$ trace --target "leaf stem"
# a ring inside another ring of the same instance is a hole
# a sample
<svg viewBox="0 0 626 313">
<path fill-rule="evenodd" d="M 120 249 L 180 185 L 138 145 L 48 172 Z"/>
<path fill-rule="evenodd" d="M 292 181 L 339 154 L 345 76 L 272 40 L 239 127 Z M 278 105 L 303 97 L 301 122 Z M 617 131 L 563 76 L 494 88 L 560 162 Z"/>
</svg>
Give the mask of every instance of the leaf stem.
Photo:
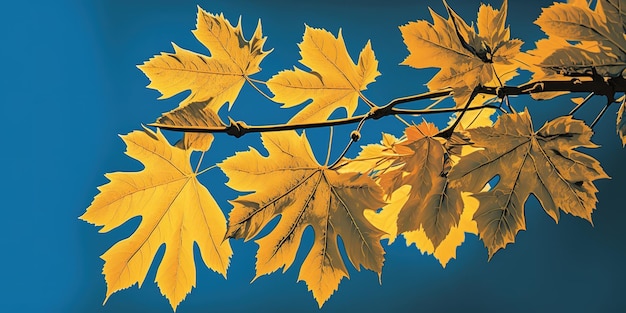
<svg viewBox="0 0 626 313">
<path fill-rule="evenodd" d="M 204 150 L 201 154 L 195 170 L 194 173 L 196 173 L 197 176 L 197 174 L 199 169 L 205 155 L 206 150 L 205 152 Z"/>
<path fill-rule="evenodd" d="M 334 128 L 333 126 L 330 126 L 329 135 L 329 142 L 328 146 L 326 159 L 324 165 L 327 166 L 330 159 L 330 158 L 332 147 L 333 136 Z"/>
<path fill-rule="evenodd" d="M 249 84 L 259 93 L 264 97 L 270 101 L 275 102 L 273 99 L 259 88 L 257 87 L 255 83 L 260 83 L 265 84 L 265 82 L 259 80 L 253 79 L 247 76 L 244 76 L 244 77 Z"/>
<path fill-rule="evenodd" d="M 593 92 L 592 92 L 588 94 L 581 103 L 579 103 L 573 110 L 572 109 L 568 115 L 572 115 L 577 111 L 587 102 L 593 97 L 595 93 Z"/>
<path fill-rule="evenodd" d="M 206 168 L 201 171 L 196 173 L 196 176 L 198 176 L 212 169 L 217 168 L 217 164 L 211 166 L 207 168 Z"/>
<path fill-rule="evenodd" d="M 608 108 L 613 102 L 612 100 L 608 101 L 607 102 L 607 103 L 596 117 L 592 123 L 591 122 L 590 128 L 594 129 L 593 128 L 605 113 L 606 112 Z"/>
<path fill-rule="evenodd" d="M 341 154 L 328 168 L 331 169 L 338 165 L 340 161 L 341 161 L 348 151 L 352 144 L 360 139 L 360 132 L 363 126 L 365 121 L 368 119 L 367 116 L 361 119 L 355 130 L 351 133 L 350 140 L 344 149 Z"/>
</svg>

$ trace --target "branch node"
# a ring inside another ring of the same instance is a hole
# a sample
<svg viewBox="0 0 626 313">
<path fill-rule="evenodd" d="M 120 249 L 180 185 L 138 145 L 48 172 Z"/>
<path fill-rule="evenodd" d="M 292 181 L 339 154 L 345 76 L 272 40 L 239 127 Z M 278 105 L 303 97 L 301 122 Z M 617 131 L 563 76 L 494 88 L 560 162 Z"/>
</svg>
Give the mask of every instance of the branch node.
<svg viewBox="0 0 626 313">
<path fill-rule="evenodd" d="M 507 95 L 504 88 L 500 87 L 496 87 L 496 96 L 500 99 L 504 99 L 506 96 Z"/>
<path fill-rule="evenodd" d="M 356 130 L 355 130 L 351 132 L 350 137 L 352 141 L 356 142 L 360 140 L 361 136 L 360 132 Z"/>
<path fill-rule="evenodd" d="M 541 92 L 544 90 L 544 86 L 545 87 L 543 82 L 537 82 L 530 87 L 530 88 L 522 90 L 523 93 L 527 93 L 531 94 L 534 93 Z"/>
<path fill-rule="evenodd" d="M 226 133 L 237 138 L 239 138 L 248 132 L 248 126 L 245 122 L 241 121 L 236 121 L 229 117 L 228 117 L 230 124 L 226 129 Z"/>
<path fill-rule="evenodd" d="M 390 115 L 390 111 L 392 110 L 392 106 L 384 106 L 382 107 L 374 107 L 370 110 L 368 114 L 372 119 L 377 120 L 388 115 Z"/>
</svg>

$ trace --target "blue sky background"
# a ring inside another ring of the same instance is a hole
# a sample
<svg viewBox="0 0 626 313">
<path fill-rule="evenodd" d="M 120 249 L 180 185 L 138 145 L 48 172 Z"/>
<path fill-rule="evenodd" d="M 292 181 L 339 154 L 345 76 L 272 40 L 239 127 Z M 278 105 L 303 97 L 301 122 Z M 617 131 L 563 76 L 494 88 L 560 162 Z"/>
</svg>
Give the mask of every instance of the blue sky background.
<svg viewBox="0 0 626 313">
<path fill-rule="evenodd" d="M 143 285 L 118 292 L 102 307 L 106 287 L 101 272 L 103 261 L 98 257 L 116 242 L 130 235 L 138 223 L 138 218 L 109 233 L 99 234 L 96 227 L 78 220 L 105 180 L 105 172 L 140 170 L 140 164 L 124 155 L 125 146 L 116 134 L 125 134 L 155 120 L 161 113 L 175 107 L 184 96 L 157 102 L 158 92 L 144 88 L 149 81 L 135 66 L 157 53 L 173 51 L 170 42 L 197 52 L 207 53 L 190 32 L 195 26 L 196 4 L 213 13 L 223 12 L 234 23 L 241 14 L 245 34 L 249 37 L 260 17 L 267 40 L 266 47 L 276 49 L 262 62 L 263 71 L 254 77 L 264 79 L 296 64 L 299 57 L 296 44 L 301 41 L 304 24 L 325 28 L 336 34 L 340 27 L 353 58 L 370 38 L 383 73 L 365 94 L 380 105 L 393 98 L 423 92 L 434 70 L 418 71 L 398 64 L 408 55 L 397 26 L 419 19 L 429 19 L 427 5 L 444 14 L 440 1 L 335 1 L 323 0 L 303 2 L 281 0 L 179 1 L 64 1 L 13 2 L 0 10 L 2 77 L 1 90 L 4 117 L 0 127 L 4 143 L 0 157 L 4 181 L 0 234 L 2 273 L 0 294 L 5 312 L 172 312 L 153 281 L 160 252 Z M 626 310 L 626 280 L 623 187 L 626 183 L 626 171 L 622 163 L 625 153 L 614 131 L 615 108 L 611 109 L 597 129 L 593 140 L 604 147 L 590 152 L 614 179 L 598 181 L 600 203 L 593 217 L 595 226 L 566 214 L 557 226 L 533 200 L 527 204 L 527 230 L 517 235 L 517 242 L 487 262 L 487 251 L 474 235 L 469 237 L 445 270 L 430 256 L 423 256 L 413 247 L 406 247 L 402 239 L 386 248 L 387 254 L 380 286 L 374 272 L 351 270 L 351 279 L 343 282 L 321 311 L 302 282 L 296 284 L 298 265 L 283 274 L 275 273 L 248 284 L 254 275 L 255 244 L 232 241 L 234 253 L 227 280 L 199 265 L 197 286 L 176 312 L 306 312 L 380 311 L 413 312 L 524 312 L 528 311 L 611 312 Z M 254 124 L 285 121 L 293 111 L 282 110 L 245 87 L 232 112 L 220 112 Z M 509 19 L 513 36 L 525 40 L 524 50 L 534 47 L 532 42 L 543 35 L 532 22 L 550 1 L 511 1 Z M 250 145 L 260 147 L 257 135 L 247 135 L 240 140 L 219 135 L 205 161 L 206 167 Z M 566 97 L 551 102 L 533 102 L 526 98 L 513 99 L 518 108 L 528 105 L 539 127 L 545 118 L 567 113 L 572 105 Z M 227 201 L 237 195 L 222 185 L 227 179 L 216 169 L 201 178 L 226 212 L 231 209 Z M 399 136 L 402 126 L 392 118 L 366 124 L 362 143 L 379 141 L 381 129 L 390 129 Z M 479 1 L 448 1 L 467 20 L 475 20 Z M 320 160 L 325 156 L 327 129 L 308 132 Z M 338 128 L 334 156 L 340 152 L 351 127 Z M 596 101 L 578 115 L 589 122 L 604 103 Z M 302 260 L 306 251 L 299 252 L 298 259 Z"/>
</svg>

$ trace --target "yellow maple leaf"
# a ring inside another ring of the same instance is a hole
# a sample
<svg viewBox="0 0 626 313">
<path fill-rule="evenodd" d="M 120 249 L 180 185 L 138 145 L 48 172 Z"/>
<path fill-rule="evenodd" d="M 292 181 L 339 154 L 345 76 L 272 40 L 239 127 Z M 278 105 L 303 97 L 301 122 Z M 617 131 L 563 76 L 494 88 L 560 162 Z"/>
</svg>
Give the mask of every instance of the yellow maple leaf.
<svg viewBox="0 0 626 313">
<path fill-rule="evenodd" d="M 364 213 L 370 222 L 387 233 L 381 238 L 389 240 L 390 245 L 399 233 L 404 234 L 408 245 L 415 243 L 422 252 L 433 253 L 443 266 L 456 255 L 456 249 L 464 240 L 465 232 L 476 233 L 472 216 L 477 207 L 477 202 L 465 199 L 460 191 L 448 186 L 447 173 L 454 155 L 458 161 L 458 153 L 472 151 L 465 149 L 466 141 L 457 132 L 448 140 L 436 137 L 439 131 L 433 124 L 424 122 L 407 128 L 401 140 L 384 133 L 381 144 L 371 144 L 363 147 L 357 158 L 353 160 L 346 160 L 341 170 L 346 171 L 354 170 L 372 176 L 382 187 L 389 203 L 382 208 L 379 213 L 368 211 Z M 491 125 L 489 116 L 494 110 L 488 110 L 471 117 L 462 119 L 461 124 L 469 127 L 474 123 L 481 125 Z"/>
<path fill-rule="evenodd" d="M 524 205 L 531 193 L 540 201 L 546 213 L 558 222 L 560 209 L 565 212 L 591 221 L 591 215 L 597 201 L 594 180 L 608 177 L 596 159 L 573 149 L 578 147 L 593 148 L 598 147 L 590 141 L 592 130 L 581 121 L 575 120 L 570 116 L 559 117 L 547 123 L 538 131 L 534 132 L 528 112 L 501 115 L 493 127 L 481 127 L 468 130 L 471 139 L 477 148 L 483 148 L 462 158 L 452 169 L 449 174 L 449 179 L 462 190 L 472 192 L 480 204 L 474 218 L 477 223 L 480 237 L 488 249 L 490 257 L 500 249 L 513 242 L 517 233 L 525 228 Z M 495 186 L 488 191 L 480 191 L 496 175 L 500 178 Z"/>
<path fill-rule="evenodd" d="M 450 87 L 454 90 L 454 98 L 457 106 L 465 105 L 473 89 L 480 85 L 491 85 L 498 86 L 516 75 L 517 64 L 513 62 L 520 51 L 522 41 L 515 39 L 510 39 L 510 31 L 505 25 L 507 6 L 507 0 L 504 0 L 500 10 L 495 9 L 488 5 L 481 5 L 478 14 L 478 33 L 459 16 L 444 2 L 450 15 L 447 20 L 432 10 L 430 12 L 433 19 L 433 24 L 423 20 L 409 23 L 400 27 L 404 41 L 409 51 L 407 58 L 401 63 L 418 69 L 423 68 L 436 67 L 441 69 L 427 84 L 430 90 L 437 90 Z"/>
<path fill-rule="evenodd" d="M 174 310 L 196 284 L 196 274 L 193 253 L 194 242 L 198 244 L 205 266 L 225 276 L 232 251 L 228 242 L 223 240 L 226 232 L 226 221 L 224 215 L 207 189 L 201 185 L 189 162 L 191 151 L 171 146 L 160 131 L 154 132 L 147 128 L 143 131 L 135 131 L 121 137 L 127 145 L 127 154 L 143 163 L 145 168 L 138 172 L 118 172 L 105 175 L 111 181 L 99 188 L 100 192 L 86 211 L 80 218 L 90 223 L 103 227 L 99 232 L 107 232 L 138 216 L 142 217 L 140 224 L 131 236 L 115 244 L 100 257 L 105 261 L 103 272 L 107 285 L 106 299 L 115 292 L 129 287 L 137 283 L 141 286 L 159 247 L 165 243 L 165 252 L 156 274 L 156 281 L 161 291 L 168 299 Z"/>
<path fill-rule="evenodd" d="M 344 158 L 337 167 L 337 170 L 341 172 L 357 172 L 375 177 L 380 174 L 398 166 L 394 165 L 394 161 L 402 155 L 394 150 L 394 146 L 402 141 L 390 134 L 382 133 L 382 139 L 380 144 L 369 144 L 365 146 L 361 146 L 361 150 L 355 159 Z"/>
<path fill-rule="evenodd" d="M 318 164 L 314 157 L 305 135 L 300 136 L 294 131 L 261 134 L 263 143 L 269 154 L 266 158 L 254 149 L 244 152 L 239 152 L 218 165 L 229 178 L 228 186 L 239 191 L 253 193 L 241 196 L 230 202 L 235 206 L 230 214 L 227 237 L 252 239 L 272 220 L 280 214 L 280 221 L 270 233 L 256 241 L 259 246 L 256 265 L 256 277 L 274 272 L 283 266 L 285 272 L 293 263 L 305 228 L 312 226 L 314 233 L 314 242 L 301 267 L 298 280 L 304 280 L 320 307 L 334 293 L 343 277 L 348 277 L 348 272 L 339 250 L 338 237 L 342 240 L 348 258 L 357 270 L 363 267 L 381 274 L 384 252 L 379 240 L 384 233 L 365 219 L 364 212 L 377 209 L 383 205 L 381 190 L 370 177 L 356 173 L 340 173 Z"/>
<path fill-rule="evenodd" d="M 210 109 L 216 112 L 226 103 L 232 105 L 249 76 L 260 71 L 260 62 L 270 52 L 262 50 L 266 37 L 262 37 L 261 23 L 259 22 L 251 40 L 246 40 L 242 31 L 241 22 L 234 28 L 222 14 L 214 15 L 207 12 L 198 7 L 197 24 L 193 34 L 210 52 L 210 57 L 183 49 L 174 44 L 174 53 L 161 53 L 138 67 L 144 72 L 151 81 L 148 87 L 160 91 L 163 95 L 159 99 L 171 97 L 186 90 L 191 90 L 190 95 L 180 103 L 181 107 L 193 102 L 205 102 Z"/>
<path fill-rule="evenodd" d="M 298 68 L 283 71 L 272 77 L 266 84 L 274 95 L 273 101 L 284 103 L 283 107 L 293 107 L 312 99 L 313 101 L 307 105 L 291 119 L 289 123 L 302 123 L 325 120 L 338 108 L 345 108 L 348 117 L 352 116 L 358 105 L 358 100 L 361 95 L 361 91 L 365 90 L 367 85 L 375 80 L 380 74 L 377 70 L 378 62 L 375 57 L 369 41 L 362 50 L 357 65 L 353 62 L 348 53 L 340 30 L 336 38 L 326 30 L 313 28 L 306 26 L 303 40 L 299 45 L 301 58 L 300 63 L 311 69 L 310 73 Z"/>
</svg>

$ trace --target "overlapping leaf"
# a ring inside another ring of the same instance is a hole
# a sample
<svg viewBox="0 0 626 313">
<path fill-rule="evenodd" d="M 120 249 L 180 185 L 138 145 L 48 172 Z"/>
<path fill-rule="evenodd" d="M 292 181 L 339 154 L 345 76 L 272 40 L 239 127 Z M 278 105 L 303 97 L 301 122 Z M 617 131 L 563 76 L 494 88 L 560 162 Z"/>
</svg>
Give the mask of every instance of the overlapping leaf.
<svg viewBox="0 0 626 313">
<path fill-rule="evenodd" d="M 448 185 L 447 174 L 451 166 L 448 150 L 446 146 L 447 140 L 436 137 L 438 130 L 433 124 L 424 122 L 418 125 L 409 127 L 405 130 L 406 140 L 395 145 L 393 149 L 401 155 L 394 161 L 401 165 L 396 169 L 380 174 L 380 184 L 387 190 L 395 190 L 399 186 L 407 185 L 411 187 L 408 198 L 398 213 L 398 220 L 397 225 L 399 233 L 418 230 L 422 228 L 433 243 L 435 249 L 450 232 L 451 227 L 458 225 L 463 206 L 460 191 Z"/>
<path fill-rule="evenodd" d="M 538 131 L 534 132 L 528 112 L 518 114 L 509 114 L 501 116 L 493 127 L 484 127 L 468 130 L 472 141 L 476 147 L 484 148 L 462 158 L 449 174 L 449 179 L 462 190 L 474 192 L 480 204 L 474 218 L 478 226 L 479 234 L 491 256 L 500 249 L 513 242 L 518 231 L 525 229 L 524 205 L 530 194 L 535 195 L 547 213 L 558 222 L 560 209 L 565 212 L 589 220 L 596 203 L 594 180 L 608 177 L 595 159 L 574 149 L 578 147 L 592 148 L 596 147 L 590 140 L 593 131 L 581 121 L 575 120 L 570 116 L 559 117 L 547 123 Z M 490 191 L 479 192 L 495 176 L 499 178 L 497 184 Z"/>
<path fill-rule="evenodd" d="M 480 5 L 478 16 L 478 33 L 459 16 L 446 4 L 450 16 L 447 20 L 431 10 L 433 24 L 422 20 L 399 27 L 410 55 L 401 63 L 416 68 L 436 67 L 441 69 L 428 83 L 428 87 L 433 90 L 451 87 L 454 91 L 454 97 L 457 105 L 464 105 L 475 87 L 481 85 L 490 85 L 497 86 L 515 76 L 518 65 L 513 62 L 519 52 L 522 41 L 515 39 L 510 39 L 510 31 L 505 25 L 507 6 L 507 0 L 504 1 L 500 10 L 494 9 L 488 5 Z"/>
<path fill-rule="evenodd" d="M 354 267 L 360 270 L 361 266 L 381 274 L 384 252 L 379 240 L 384 233 L 365 219 L 364 212 L 371 209 L 375 210 L 383 205 L 381 190 L 370 177 L 356 173 L 340 173 L 318 164 L 314 157 L 305 134 L 300 136 L 294 131 L 262 134 L 263 144 L 269 154 L 266 158 L 253 148 L 246 152 L 239 152 L 218 165 L 229 178 L 228 186 L 242 192 L 254 191 L 232 201 L 234 207 L 229 216 L 228 237 L 250 239 L 256 236 L 271 220 L 280 215 L 280 221 L 269 234 L 257 240 L 259 247 L 257 254 L 256 277 L 274 272 L 283 266 L 285 272 L 293 263 L 305 228 L 312 226 L 314 233 L 314 242 L 300 269 L 299 280 L 305 281 L 320 306 L 334 293 L 343 277 L 348 277 L 348 273 L 339 251 L 338 236 L 342 239 L 346 253 Z"/>
<path fill-rule="evenodd" d="M 303 40 L 299 45 L 301 57 L 300 63 L 312 70 L 308 72 L 297 68 L 280 72 L 268 81 L 267 85 L 274 95 L 274 101 L 285 104 L 282 107 L 291 107 L 299 105 L 309 100 L 313 101 L 308 104 L 289 121 L 293 123 L 302 123 L 325 120 L 337 109 L 344 108 L 348 116 L 352 116 L 358 105 L 359 96 L 369 83 L 374 82 L 376 77 L 380 74 L 377 69 L 378 64 L 369 41 L 362 50 L 357 65 L 353 62 L 348 53 L 341 32 L 335 37 L 326 30 L 313 28 L 306 26 Z"/>
<path fill-rule="evenodd" d="M 472 152 L 466 148 L 466 141 L 457 133 L 449 140 L 436 137 L 438 130 L 433 124 L 424 122 L 419 125 L 411 126 L 405 130 L 405 135 L 401 141 L 384 133 L 381 145 L 368 145 L 364 147 L 358 157 L 353 160 L 346 160 L 342 170 L 351 171 L 359 171 L 371 175 L 383 188 L 389 202 L 379 213 L 367 212 L 366 217 L 375 225 L 389 234 L 382 237 L 389 239 L 389 243 L 393 242 L 398 234 L 403 233 L 409 246 L 413 242 L 423 252 L 434 253 L 444 267 L 456 254 L 456 249 L 464 240 L 464 232 L 476 233 L 476 225 L 471 219 L 478 205 L 472 200 L 462 196 L 460 190 L 449 187 L 447 175 L 453 160 L 457 160 L 461 154 Z M 472 124 L 491 125 L 489 117 L 494 111 L 490 109 L 462 118 L 461 126 L 471 127 Z"/>
<path fill-rule="evenodd" d="M 432 254 L 440 263 L 444 268 L 451 259 L 456 258 L 456 250 L 465 240 L 465 233 L 478 234 L 476 223 L 472 218 L 478 207 L 478 201 L 469 195 L 469 193 L 463 192 L 461 197 L 463 201 L 463 210 L 458 225 L 452 226 L 446 237 L 435 247 L 432 241 L 425 232 L 423 228 L 414 231 L 410 231 L 403 233 L 407 246 L 413 244 L 423 253 Z M 411 187 L 408 185 L 404 185 L 396 190 L 390 197 L 390 202 L 377 213 L 370 211 L 365 212 L 366 218 L 375 226 L 387 232 L 381 239 L 388 239 L 388 244 L 392 244 L 398 235 L 397 225 L 398 217 L 400 210 L 408 200 Z"/>
<path fill-rule="evenodd" d="M 556 3 L 544 10 L 535 23 L 549 36 L 548 41 L 558 42 L 559 39 L 580 42 L 576 44 L 562 44 L 550 45 L 551 50 L 536 51 L 544 56 L 546 58 L 538 66 L 547 71 L 557 71 L 564 74 L 591 73 L 591 67 L 600 75 L 613 77 L 619 76 L 626 67 L 626 42 L 624 25 L 626 1 L 622 0 L 599 0 L 594 10 L 591 9 L 586 1 L 572 1 L 568 3 Z"/>
<path fill-rule="evenodd" d="M 210 57 L 180 48 L 174 44 L 174 53 L 163 53 L 152 58 L 139 67 L 152 82 L 147 86 L 162 92 L 162 98 L 168 98 L 187 90 L 191 91 L 190 95 L 180 103 L 181 108 L 191 103 L 205 103 L 212 111 L 216 112 L 227 102 L 232 105 L 239 93 L 247 77 L 260 71 L 260 63 L 269 52 L 263 50 L 263 45 L 266 39 L 262 34 L 260 21 L 250 41 L 245 39 L 240 22 L 235 28 L 222 14 L 214 15 L 205 11 L 198 7 L 197 24 L 193 34 L 210 52 Z"/>
<path fill-rule="evenodd" d="M 95 225 L 104 226 L 100 231 L 107 232 L 138 216 L 142 218 L 137 230 L 129 237 L 117 243 L 101 256 L 105 261 L 103 272 L 107 285 L 107 298 L 113 293 L 137 283 L 141 286 L 159 247 L 165 243 L 165 252 L 156 274 L 156 281 L 161 291 L 169 300 L 174 310 L 195 285 L 196 276 L 193 252 L 194 242 L 198 244 L 205 266 L 225 276 L 232 252 L 228 241 L 223 241 L 226 231 L 225 217 L 208 190 L 200 184 L 189 162 L 191 151 L 171 146 L 160 131 L 154 132 L 147 128 L 143 131 L 135 131 L 121 137 L 127 145 L 127 154 L 143 163 L 145 168 L 138 172 L 118 172 L 105 175 L 111 182 L 100 187 L 100 192 L 87 210 L 80 218 Z"/>
</svg>

